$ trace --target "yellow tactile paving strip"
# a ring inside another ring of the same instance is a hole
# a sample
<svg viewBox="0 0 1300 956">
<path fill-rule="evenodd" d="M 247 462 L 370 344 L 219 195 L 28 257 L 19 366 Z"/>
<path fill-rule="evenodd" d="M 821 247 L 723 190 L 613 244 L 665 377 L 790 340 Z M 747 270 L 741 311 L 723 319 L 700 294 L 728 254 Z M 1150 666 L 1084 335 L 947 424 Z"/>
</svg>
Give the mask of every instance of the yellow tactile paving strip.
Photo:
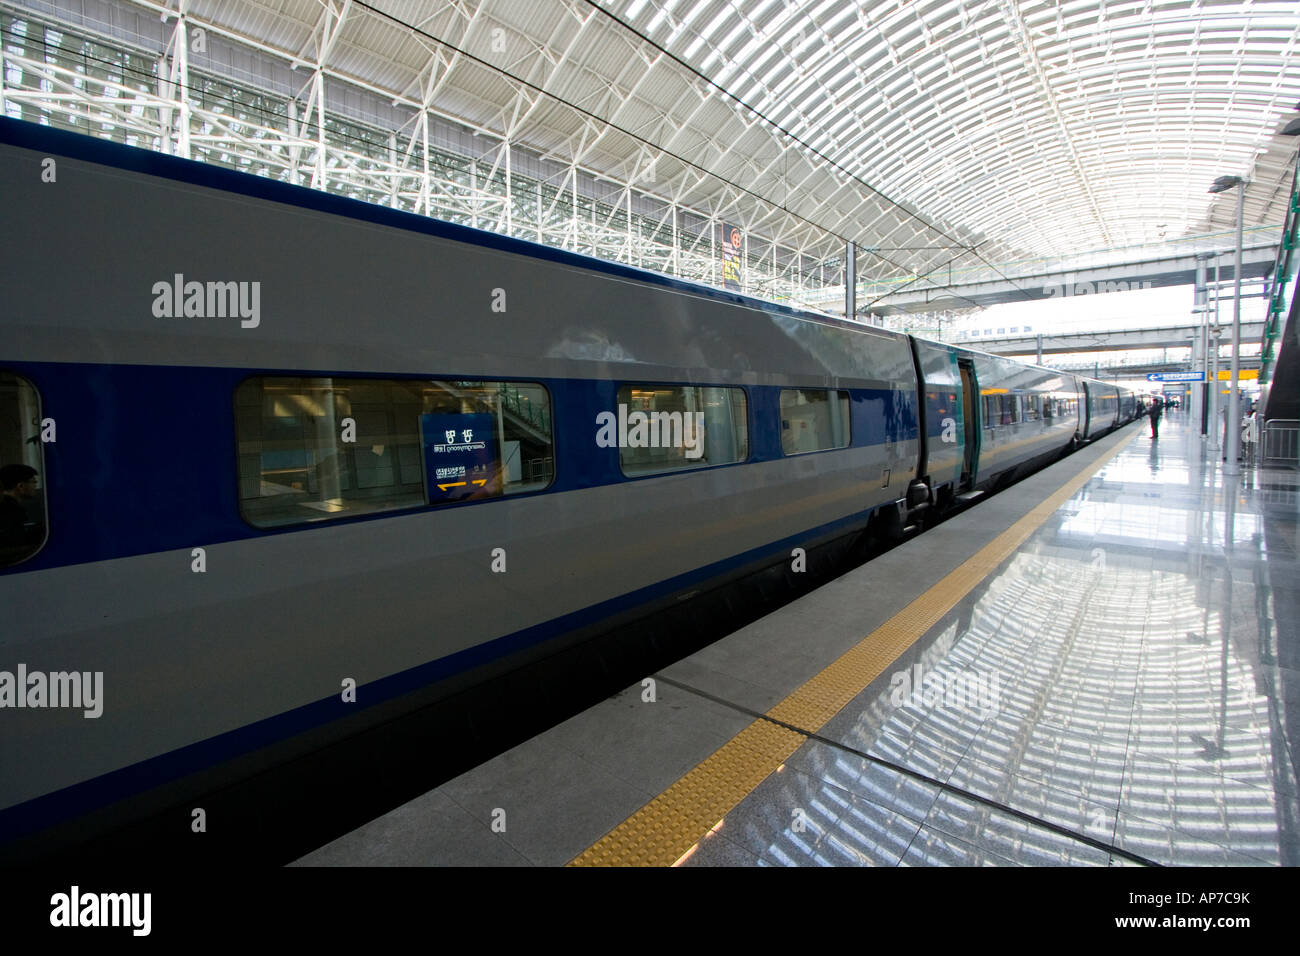
<svg viewBox="0 0 1300 956">
<path fill-rule="evenodd" d="M 1020 546 L 1045 521 L 1128 443 L 1121 441 L 961 565 L 796 690 L 747 728 L 571 862 L 570 865 L 668 866 L 679 860 L 769 775 L 780 767 L 805 741 L 808 735 L 780 725 L 785 724 L 817 732 Z"/>
</svg>

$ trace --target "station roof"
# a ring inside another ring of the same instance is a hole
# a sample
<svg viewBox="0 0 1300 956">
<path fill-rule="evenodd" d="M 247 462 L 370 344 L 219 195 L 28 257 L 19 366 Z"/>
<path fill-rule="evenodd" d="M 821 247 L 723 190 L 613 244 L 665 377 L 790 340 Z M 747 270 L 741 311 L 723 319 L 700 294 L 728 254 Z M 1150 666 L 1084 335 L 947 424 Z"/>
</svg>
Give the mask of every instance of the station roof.
<svg viewBox="0 0 1300 956">
<path fill-rule="evenodd" d="M 1280 224 L 1296 139 L 1277 135 L 1300 104 L 1300 4 L 1292 0 L 519 0 L 174 0 L 156 10 L 182 8 L 231 35 L 410 105 L 434 107 L 471 127 L 510 137 L 552 159 L 581 164 L 680 204 L 717 213 L 777 240 L 812 226 L 875 250 L 864 266 L 877 275 L 920 275 L 933 269 L 1169 241 L 1232 227 L 1233 201 L 1206 193 L 1218 175 L 1247 177 L 1247 225 Z"/>
</svg>

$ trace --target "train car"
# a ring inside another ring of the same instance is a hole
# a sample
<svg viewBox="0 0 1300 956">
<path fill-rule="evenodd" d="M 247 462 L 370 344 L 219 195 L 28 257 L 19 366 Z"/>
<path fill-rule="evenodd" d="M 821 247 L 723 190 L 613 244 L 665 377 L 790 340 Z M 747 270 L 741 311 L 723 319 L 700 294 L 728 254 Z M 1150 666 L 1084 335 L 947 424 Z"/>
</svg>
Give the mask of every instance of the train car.
<svg viewBox="0 0 1300 956">
<path fill-rule="evenodd" d="M 1076 377 L 1055 370 L 1029 365 L 986 353 L 914 337 L 923 394 L 922 409 L 930 437 L 924 450 L 929 458 L 920 465 L 920 481 L 929 489 L 936 504 L 942 506 L 958 498 L 999 487 L 1052 460 L 1081 441 L 1083 430 L 1080 426 L 1081 392 Z M 941 426 L 948 416 L 953 420 L 948 430 Z"/>
<path fill-rule="evenodd" d="M 22 475 L 28 521 L 7 527 L 0 552 L 0 766 L 0 845 L 29 847 L 89 816 L 114 827 L 420 709 L 633 620 L 696 600 L 807 550 L 906 527 L 918 513 L 1002 482 L 1068 447 L 1077 437 L 1080 394 L 1071 376 L 823 317 L 502 236 L 99 140 L 0 118 L 0 179 L 10 223 L 22 231 L 3 262 L 7 300 L 0 321 L 0 455 Z"/>
<path fill-rule="evenodd" d="M 1073 377 L 1056 370 L 1026 365 L 1003 358 L 976 354 L 973 359 L 981 400 L 980 486 L 1003 485 L 1055 458 L 1074 444 L 1078 435 L 1078 414 L 1080 399 Z"/>
<path fill-rule="evenodd" d="M 1112 384 L 1084 378 L 1083 382 L 1086 395 L 1086 417 L 1084 438 L 1090 441 L 1102 437 L 1115 429 L 1120 423 L 1120 395 L 1118 387 Z"/>
<path fill-rule="evenodd" d="M 1136 393 L 1132 392 L 1131 390 L 1120 388 L 1120 418 L 1122 423 L 1133 422 L 1138 416 L 1138 406 Z"/>
</svg>

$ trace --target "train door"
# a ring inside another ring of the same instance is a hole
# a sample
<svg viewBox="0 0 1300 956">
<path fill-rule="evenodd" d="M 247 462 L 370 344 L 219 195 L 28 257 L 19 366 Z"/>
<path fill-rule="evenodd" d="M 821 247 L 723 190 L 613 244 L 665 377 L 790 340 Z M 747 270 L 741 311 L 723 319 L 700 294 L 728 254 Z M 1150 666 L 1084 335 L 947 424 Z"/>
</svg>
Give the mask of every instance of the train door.
<svg viewBox="0 0 1300 956">
<path fill-rule="evenodd" d="M 964 427 L 964 454 L 961 483 L 961 490 L 966 491 L 974 487 L 978 462 L 980 435 L 978 384 L 974 369 L 973 361 L 969 359 L 957 359 L 961 375 Z"/>
</svg>

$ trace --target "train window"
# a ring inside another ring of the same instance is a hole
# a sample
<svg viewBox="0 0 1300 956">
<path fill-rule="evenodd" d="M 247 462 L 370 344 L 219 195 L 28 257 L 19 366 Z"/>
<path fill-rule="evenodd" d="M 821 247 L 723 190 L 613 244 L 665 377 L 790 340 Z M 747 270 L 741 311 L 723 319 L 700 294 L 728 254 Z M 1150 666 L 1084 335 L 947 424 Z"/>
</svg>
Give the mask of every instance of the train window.
<svg viewBox="0 0 1300 956">
<path fill-rule="evenodd" d="M 1025 402 L 1025 414 L 1024 416 L 1026 421 L 1035 421 L 1040 419 L 1040 407 L 1041 397 L 1038 395 L 1027 395 L 1024 400 Z"/>
<path fill-rule="evenodd" d="M 787 389 L 780 392 L 781 436 L 783 454 L 790 455 L 847 447 L 850 440 L 850 394 L 844 390 Z"/>
<path fill-rule="evenodd" d="M 747 397 L 741 388 L 656 385 L 623 385 L 617 392 L 618 412 L 601 421 L 596 437 L 599 445 L 619 448 L 620 469 L 628 477 L 744 461 L 748 456 Z"/>
<path fill-rule="evenodd" d="M 1003 394 L 993 394 L 984 397 L 986 415 L 985 420 L 986 427 L 991 428 L 1014 423 L 1019 420 L 1018 415 L 1018 396 Z"/>
<path fill-rule="evenodd" d="M 449 380 L 393 380 L 259 376 L 242 382 L 235 395 L 240 509 L 246 520 L 258 527 L 272 527 L 541 490 L 550 485 L 554 467 L 549 394 L 540 384 Z"/>
<path fill-rule="evenodd" d="M 38 393 L 28 380 L 20 376 L 0 371 L 0 568 L 18 564 L 38 552 L 46 539 L 46 505 L 42 479 L 44 475 L 43 448 L 41 440 L 42 418 Z"/>
</svg>

